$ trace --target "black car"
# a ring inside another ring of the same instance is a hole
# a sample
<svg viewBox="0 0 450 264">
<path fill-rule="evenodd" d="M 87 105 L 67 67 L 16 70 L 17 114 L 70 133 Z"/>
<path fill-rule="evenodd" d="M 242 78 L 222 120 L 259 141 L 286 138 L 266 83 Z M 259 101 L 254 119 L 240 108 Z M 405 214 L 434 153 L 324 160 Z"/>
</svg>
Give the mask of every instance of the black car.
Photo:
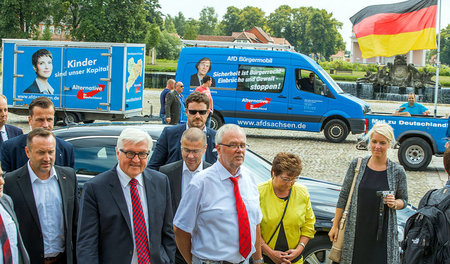
<svg viewBox="0 0 450 264">
<path fill-rule="evenodd" d="M 82 125 L 57 129 L 53 131 L 56 136 L 73 144 L 75 153 L 75 167 L 80 188 L 88 180 L 98 174 L 114 167 L 117 163 L 116 153 L 115 149 L 117 140 L 122 130 L 128 127 L 136 127 L 147 131 L 152 138 L 154 146 L 165 125 L 147 124 L 128 124 L 124 123 L 116 124 L 104 124 Z M 310 194 L 312 207 L 316 218 L 315 228 L 317 232 L 314 239 L 309 242 L 303 253 L 304 259 L 304 263 L 331 263 L 328 256 L 331 244 L 327 234 L 332 225 L 331 221 L 334 216 L 335 208 L 338 198 L 340 190 L 340 185 L 309 178 L 301 177 L 298 182 L 307 187 Z M 251 169 L 256 177 L 256 183 L 267 181 L 271 176 L 271 163 L 249 149 L 246 154 L 243 166 Z M 403 228 L 407 218 L 414 212 L 409 206 L 407 208 L 398 212 L 399 241 L 403 238 Z"/>
</svg>

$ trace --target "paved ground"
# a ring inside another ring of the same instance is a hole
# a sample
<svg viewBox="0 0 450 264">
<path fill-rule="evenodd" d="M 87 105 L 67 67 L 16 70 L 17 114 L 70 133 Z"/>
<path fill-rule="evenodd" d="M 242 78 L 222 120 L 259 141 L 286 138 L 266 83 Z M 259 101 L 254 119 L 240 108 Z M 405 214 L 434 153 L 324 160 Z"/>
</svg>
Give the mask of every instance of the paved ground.
<svg viewBox="0 0 450 264">
<path fill-rule="evenodd" d="M 283 151 L 289 151 L 297 154 L 302 158 L 304 170 L 303 168 L 302 176 L 338 183 L 342 183 L 349 164 L 352 159 L 359 156 L 365 156 L 370 154 L 369 152 L 357 150 L 355 144 L 357 137 L 356 135 L 350 135 L 345 142 L 337 144 L 330 143 L 326 141 L 322 133 L 261 129 L 245 129 L 248 135 L 248 142 L 251 148 L 268 160 L 272 160 L 276 153 Z M 442 165 L 442 158 L 433 157 L 432 162 L 426 171 L 420 172 L 407 172 L 408 186 L 410 201 L 413 205 L 417 205 L 420 199 L 428 189 L 441 187 L 445 184 L 447 177 Z M 144 114 L 150 114 L 150 105 L 153 106 L 153 114 L 159 116 L 159 95 L 162 90 L 154 89 L 145 89 Z M 393 112 L 400 102 L 388 102 L 368 101 L 374 112 Z M 10 114 L 9 122 L 19 126 L 28 133 L 29 129 L 26 117 Z M 450 105 L 438 105 L 438 115 L 450 114 Z M 397 162 L 397 150 L 391 149 L 388 154 L 389 158 Z M 434 107 L 431 103 L 426 105 L 433 111 Z"/>
</svg>

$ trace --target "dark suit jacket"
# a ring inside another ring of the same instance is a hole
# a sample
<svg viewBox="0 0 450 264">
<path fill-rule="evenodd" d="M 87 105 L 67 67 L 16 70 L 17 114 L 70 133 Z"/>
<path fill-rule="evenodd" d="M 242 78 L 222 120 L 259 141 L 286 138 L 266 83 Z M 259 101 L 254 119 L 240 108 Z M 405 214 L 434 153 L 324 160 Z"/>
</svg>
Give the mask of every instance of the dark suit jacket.
<svg viewBox="0 0 450 264">
<path fill-rule="evenodd" d="M 26 89 L 25 89 L 23 93 L 35 93 L 42 94 L 42 93 L 39 88 L 36 82 L 36 80 L 34 80 L 34 82 Z"/>
<path fill-rule="evenodd" d="M 15 137 L 23 134 L 23 133 L 22 129 L 19 128 L 12 125 L 5 124 L 5 128 L 8 139 L 8 140 Z M 0 149 L 3 142 L 3 140 L 1 140 L 0 143 Z M 1 151 L 0 153 L 0 159 L 1 157 Z"/>
<path fill-rule="evenodd" d="M 168 124 L 178 124 L 180 119 L 181 108 L 181 104 L 179 99 L 178 94 L 175 90 L 171 90 L 166 96 L 165 109 L 166 118 L 171 118 L 171 122 Z"/>
<path fill-rule="evenodd" d="M 196 72 L 195 74 L 191 75 L 190 83 L 190 87 L 194 87 L 195 88 L 201 85 L 201 82 L 199 82 L 198 76 Z M 216 79 L 212 78 L 212 82 L 211 87 L 215 87 L 215 80 Z"/>
<path fill-rule="evenodd" d="M 11 197 L 15 205 L 14 209 L 18 220 L 24 244 L 28 251 L 31 263 L 42 264 L 44 261 L 44 243 L 37 209 L 27 164 L 12 172 L 6 173 L 5 178 L 4 192 Z M 74 169 L 65 167 L 54 166 L 58 178 L 58 182 L 61 193 L 61 197 L 63 202 L 63 210 L 65 234 L 65 248 L 68 264 L 75 263 L 75 251 L 76 231 L 78 211 L 78 197 L 76 175 Z"/>
<path fill-rule="evenodd" d="M 186 124 L 179 124 L 181 125 L 171 126 L 165 127 L 157 141 L 154 151 L 151 157 L 149 162 L 148 167 L 152 169 L 159 170 L 160 167 L 166 164 L 181 160 L 182 159 L 181 150 L 181 145 L 180 141 L 183 133 L 186 129 Z M 215 139 L 216 131 L 207 127 L 207 149 L 205 155 L 205 161 L 206 161 L 212 164 L 217 160 L 217 152 L 215 149 Z"/>
<path fill-rule="evenodd" d="M 17 230 L 17 244 L 19 256 L 19 263 L 28 264 L 30 263 L 30 260 L 28 254 L 24 245 L 20 231 L 19 224 L 15 213 L 12 199 L 8 196 L 8 195 L 4 194 L 3 195 L 0 199 L 0 203 L 2 204 L 4 208 L 9 214 L 13 220 L 16 226 Z"/>
<path fill-rule="evenodd" d="M 84 184 L 80 207 L 79 225 L 77 247 L 77 259 L 78 263 L 94 264 L 99 263 L 117 264 L 130 263 L 134 248 L 130 217 L 120 181 L 115 167 L 111 170 L 101 173 Z M 169 181 L 164 174 L 150 169 L 145 169 L 143 175 L 147 201 L 149 223 L 147 227 L 149 234 L 150 255 L 152 264 L 165 263 L 174 263 L 176 245 L 173 232 Z"/>
<path fill-rule="evenodd" d="M 176 212 L 181 198 L 182 192 L 181 187 L 182 189 L 182 179 L 183 159 L 160 167 L 160 172 L 164 173 L 168 177 L 170 184 L 173 214 L 174 216 Z M 203 162 L 203 170 L 211 166 L 211 164 L 207 162 Z"/>
<path fill-rule="evenodd" d="M 11 139 L 9 139 L 3 143 L 0 150 L 1 154 L 1 166 L 4 172 L 10 172 L 15 170 L 23 166 L 27 163 L 28 159 L 25 152 L 26 141 L 27 139 L 27 134 L 23 134 Z M 69 143 L 61 139 L 56 137 L 56 150 L 55 165 L 70 167 L 74 168 L 74 150 L 72 144 Z"/>
</svg>

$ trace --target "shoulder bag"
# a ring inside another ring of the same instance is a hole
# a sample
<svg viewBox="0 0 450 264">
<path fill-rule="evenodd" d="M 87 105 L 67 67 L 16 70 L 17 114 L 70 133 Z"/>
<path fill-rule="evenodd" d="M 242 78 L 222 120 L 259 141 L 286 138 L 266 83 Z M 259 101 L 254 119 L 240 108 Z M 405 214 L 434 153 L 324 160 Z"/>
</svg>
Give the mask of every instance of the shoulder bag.
<svg viewBox="0 0 450 264">
<path fill-rule="evenodd" d="M 340 263 L 342 254 L 342 250 L 344 242 L 344 237 L 346 221 L 349 208 L 356 180 L 358 174 L 360 169 L 362 159 L 363 158 L 359 157 L 357 163 L 352 184 L 344 211 L 339 223 L 338 230 L 338 235 L 337 239 L 333 244 L 329 255 L 329 259 L 333 261 L 333 262 Z"/>
</svg>

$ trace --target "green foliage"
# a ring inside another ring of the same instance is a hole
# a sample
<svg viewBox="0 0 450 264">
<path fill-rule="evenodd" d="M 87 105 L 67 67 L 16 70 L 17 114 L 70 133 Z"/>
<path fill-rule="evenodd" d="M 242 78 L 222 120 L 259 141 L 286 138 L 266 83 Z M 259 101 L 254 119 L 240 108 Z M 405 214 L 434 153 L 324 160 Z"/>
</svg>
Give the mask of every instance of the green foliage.
<svg viewBox="0 0 450 264">
<path fill-rule="evenodd" d="M 154 23 L 150 25 L 149 31 L 147 37 L 146 45 L 147 49 L 150 49 L 156 47 L 160 40 L 161 32 L 157 24 Z"/>
<path fill-rule="evenodd" d="M 176 33 L 176 29 L 174 24 L 174 20 L 170 15 L 166 15 L 166 17 L 164 21 L 164 30 L 170 33 Z"/>
<path fill-rule="evenodd" d="M 440 57 L 441 63 L 445 64 L 450 66 L 450 23 L 446 28 L 441 30 L 441 44 Z"/>
<path fill-rule="evenodd" d="M 214 8 L 212 7 L 206 7 L 201 10 L 199 20 L 199 27 L 198 34 L 203 35 L 212 35 L 215 33 L 215 29 L 217 25 L 218 20 L 217 15 Z"/>
<path fill-rule="evenodd" d="M 199 28 L 195 20 L 191 20 L 187 22 L 185 28 L 185 33 L 183 38 L 186 40 L 195 40 L 198 34 Z"/>
<path fill-rule="evenodd" d="M 179 38 L 168 33 L 169 32 L 163 31 L 160 35 L 160 40 L 156 47 L 157 55 L 158 59 L 167 59 L 172 60 L 177 59 L 181 50 L 181 42 Z"/>
<path fill-rule="evenodd" d="M 177 16 L 174 17 L 174 25 L 179 36 L 184 36 L 185 32 L 185 28 L 186 20 L 182 12 L 179 12 Z"/>
<path fill-rule="evenodd" d="M 43 31 L 43 33 L 41 39 L 42 40 L 48 40 L 46 41 L 52 40 L 52 34 L 50 30 L 50 25 L 47 23 Z"/>
<path fill-rule="evenodd" d="M 270 14 L 269 15 L 267 19 L 267 25 L 270 30 L 270 33 L 275 37 L 282 37 L 286 36 L 284 34 L 287 26 L 291 23 L 292 19 L 292 8 L 287 5 L 283 5 L 279 7 L 272 13 Z"/>
<path fill-rule="evenodd" d="M 239 32 L 243 30 L 243 28 L 241 24 L 239 19 L 241 11 L 239 8 L 232 6 L 228 6 L 227 11 L 223 17 L 222 21 L 220 23 L 220 28 L 222 28 L 222 33 L 220 34 L 226 35 L 230 35 L 234 32 Z"/>
<path fill-rule="evenodd" d="M 239 13 L 238 23 L 241 28 L 242 29 L 238 31 L 247 30 L 249 30 L 256 26 L 261 27 L 265 26 L 266 23 L 265 14 L 260 8 L 249 6 L 247 6 L 241 10 L 240 15 Z"/>
</svg>

